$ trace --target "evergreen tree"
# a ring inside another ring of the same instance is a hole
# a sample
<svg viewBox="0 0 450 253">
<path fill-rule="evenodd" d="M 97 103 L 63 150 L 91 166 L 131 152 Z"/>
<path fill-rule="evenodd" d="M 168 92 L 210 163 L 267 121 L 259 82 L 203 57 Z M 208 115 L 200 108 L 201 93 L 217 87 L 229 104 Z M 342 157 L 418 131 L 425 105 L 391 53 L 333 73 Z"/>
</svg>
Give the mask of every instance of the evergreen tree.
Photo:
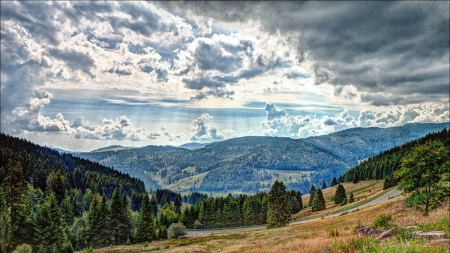
<svg viewBox="0 0 450 253">
<path fill-rule="evenodd" d="M 0 202 L 3 202 L 1 209 L 3 209 L 0 219 L 1 226 L 0 231 L 2 232 L 0 240 L 1 244 L 1 248 L 8 252 L 12 252 L 19 244 L 32 240 L 32 221 L 30 218 L 30 209 L 26 199 L 27 187 L 26 181 L 21 163 L 20 162 L 14 163 L 9 159 L 5 166 L 0 166 L 0 175 L 4 177 L 1 183 L 1 195 L 3 200 L 0 199 Z"/>
<path fill-rule="evenodd" d="M 181 200 L 181 195 L 179 194 L 177 194 L 174 201 L 174 210 L 177 214 L 181 214 L 181 205 L 182 207 Z"/>
<path fill-rule="evenodd" d="M 158 209 L 158 208 L 155 195 L 152 195 L 152 197 L 150 201 L 150 204 L 152 208 L 154 217 L 157 217 Z"/>
<path fill-rule="evenodd" d="M 86 217 L 81 217 L 83 218 L 75 218 L 75 220 L 72 226 L 73 227 L 70 227 L 68 235 L 71 242 L 75 250 L 79 251 L 87 247 L 89 242 L 89 225 L 88 221 Z"/>
<path fill-rule="evenodd" d="M 63 219 L 67 226 L 71 226 L 73 224 L 74 220 L 74 214 L 72 202 L 69 196 L 66 195 L 66 198 L 62 201 L 61 206 L 60 208 Z"/>
<path fill-rule="evenodd" d="M 124 192 L 122 196 L 122 204 L 121 202 L 122 208 L 122 214 L 123 212 L 122 218 L 123 230 L 122 235 L 120 241 L 123 242 L 127 241 L 130 238 L 132 234 L 133 230 L 131 219 L 131 215 L 130 203 L 128 198 L 125 192 Z"/>
<path fill-rule="evenodd" d="M 312 203 L 312 212 L 321 211 L 319 210 L 324 210 L 326 209 L 326 205 L 324 197 L 322 191 L 319 189 L 318 189 L 315 194 L 314 199 Z"/>
<path fill-rule="evenodd" d="M 151 205 L 150 200 L 148 195 L 145 195 L 142 205 L 142 207 L 139 213 L 137 224 L 136 239 L 137 242 L 148 242 L 154 239 L 155 237 L 155 230 L 154 225 L 153 210 Z"/>
<path fill-rule="evenodd" d="M 330 183 L 330 187 L 332 187 L 338 184 L 338 182 L 336 178 L 337 177 L 333 177 L 332 181 Z"/>
<path fill-rule="evenodd" d="M 47 179 L 47 191 L 49 192 L 53 192 L 56 198 L 58 205 L 60 205 L 65 196 L 65 189 L 63 181 L 63 176 L 62 176 L 60 171 L 58 170 L 57 172 L 51 171 Z"/>
<path fill-rule="evenodd" d="M 98 196 L 94 196 L 91 203 L 87 217 L 89 225 L 89 242 L 92 246 L 96 247 L 105 246 L 107 245 L 107 241 L 109 241 L 108 234 L 108 227 L 106 227 L 106 224 L 104 207 L 102 207 L 102 202 Z"/>
<path fill-rule="evenodd" d="M 116 188 L 113 193 L 111 200 L 110 207 L 110 228 L 113 234 L 112 236 L 113 238 L 113 243 L 117 245 L 121 242 L 122 237 L 124 233 L 125 224 L 123 222 L 124 218 L 124 214 L 121 200 L 119 190 L 120 189 Z"/>
<path fill-rule="evenodd" d="M 311 206 L 314 199 L 316 190 L 314 186 L 315 185 L 312 185 L 310 191 L 310 196 L 308 204 L 308 206 Z"/>
<path fill-rule="evenodd" d="M 346 191 L 342 184 L 338 184 L 337 188 L 336 189 L 334 201 L 335 204 L 341 204 L 344 199 L 345 199 L 347 195 L 346 196 Z"/>
<path fill-rule="evenodd" d="M 269 191 L 268 206 L 267 228 L 272 228 L 286 226 L 288 223 L 290 217 L 290 213 L 288 201 L 288 195 L 285 189 L 283 182 L 276 180 L 272 186 L 270 193 Z"/>
<path fill-rule="evenodd" d="M 354 196 L 353 192 L 351 192 L 349 198 L 349 203 L 352 203 L 356 200 L 354 200 Z"/>
<path fill-rule="evenodd" d="M 131 202 L 131 207 L 132 211 L 138 212 L 141 208 L 143 199 L 143 195 L 137 193 L 133 191 L 132 193 Z"/>
<path fill-rule="evenodd" d="M 59 207 L 58 207 L 56 198 L 52 192 L 47 197 L 44 204 L 40 207 L 37 213 L 36 218 L 36 232 L 35 245 L 41 245 L 46 252 L 60 252 L 67 240 L 67 237 L 65 233 L 65 224 L 62 218 Z"/>
<path fill-rule="evenodd" d="M 326 182 L 324 181 L 321 188 L 322 190 L 327 188 Z"/>
</svg>

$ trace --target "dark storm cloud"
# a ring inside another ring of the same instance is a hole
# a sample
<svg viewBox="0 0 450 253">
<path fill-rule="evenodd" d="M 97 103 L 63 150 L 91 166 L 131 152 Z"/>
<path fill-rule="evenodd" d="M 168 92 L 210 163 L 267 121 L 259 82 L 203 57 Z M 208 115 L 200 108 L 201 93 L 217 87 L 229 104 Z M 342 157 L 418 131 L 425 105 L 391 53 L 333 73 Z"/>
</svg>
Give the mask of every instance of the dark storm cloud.
<svg viewBox="0 0 450 253">
<path fill-rule="evenodd" d="M 284 2 L 210 2 L 181 2 L 159 3 L 169 9 L 182 13 L 200 15 L 226 22 L 244 22 L 255 20 L 261 22 L 263 30 L 275 34 L 280 32 L 297 38 L 298 59 L 300 63 L 305 62 L 305 57 L 313 62 L 313 70 L 316 84 L 328 83 L 339 86 L 354 85 L 359 91 L 370 92 L 399 92 L 391 87 L 414 87 L 410 91 L 406 88 L 401 91 L 407 93 L 397 94 L 393 93 L 383 98 L 373 100 L 379 105 L 396 103 L 393 99 L 398 99 L 399 95 L 411 95 L 411 92 L 428 93 L 427 88 L 436 83 L 449 84 L 449 2 L 443 1 L 409 2 L 405 1 L 387 2 L 368 2 L 364 1 L 340 2 L 321 2 L 311 1 L 301 2 L 288 1 Z M 431 65 L 440 65 L 444 71 L 437 71 L 427 68 Z M 448 98 L 448 89 L 442 89 L 441 98 Z M 399 99 L 397 103 L 410 103 L 408 99 Z M 263 66 L 265 62 L 260 59 L 258 63 Z M 422 102 L 427 101 L 425 95 Z M 416 87 L 423 87 L 422 91 Z"/>
<path fill-rule="evenodd" d="M 199 77 L 199 78 L 192 80 L 188 80 L 190 79 L 183 78 L 182 81 L 188 89 L 201 90 L 206 87 L 211 88 L 215 88 L 224 87 L 225 85 L 224 83 L 216 80 L 213 79 L 215 78 L 205 77 Z"/>
<path fill-rule="evenodd" d="M 216 47 L 213 45 L 200 41 L 198 46 L 195 51 L 194 56 L 196 59 L 199 67 L 204 70 L 218 70 L 225 73 L 229 73 L 241 67 L 241 58 L 236 55 L 236 51 L 230 53 L 234 53 L 229 56 L 225 56 L 222 52 L 220 47 Z"/>
<path fill-rule="evenodd" d="M 9 2 L 1 1 L 1 18 L 2 22 L 8 20 L 13 20 L 19 23 L 24 27 L 35 37 L 45 41 L 53 45 L 59 44 L 59 41 L 57 37 L 58 28 L 53 21 L 53 17 L 56 13 L 56 9 L 50 8 L 45 4 L 38 2 L 31 1 Z"/>
<path fill-rule="evenodd" d="M 80 70 L 86 73 L 89 73 L 90 69 L 94 66 L 94 62 L 92 58 L 87 54 L 82 53 L 74 51 L 75 50 L 68 50 L 50 49 L 49 51 L 50 55 L 51 55 L 56 58 L 64 61 L 68 67 L 69 67 L 73 70 Z"/>
</svg>

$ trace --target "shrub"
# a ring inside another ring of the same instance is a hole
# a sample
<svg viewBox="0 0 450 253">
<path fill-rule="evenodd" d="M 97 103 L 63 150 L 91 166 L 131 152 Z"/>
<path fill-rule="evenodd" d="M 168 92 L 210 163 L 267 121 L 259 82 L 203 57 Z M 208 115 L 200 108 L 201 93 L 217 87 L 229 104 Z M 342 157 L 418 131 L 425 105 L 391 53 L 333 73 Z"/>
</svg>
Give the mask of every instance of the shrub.
<svg viewBox="0 0 450 253">
<path fill-rule="evenodd" d="M 335 238 L 339 236 L 339 233 L 337 229 L 335 228 L 333 228 L 329 233 L 329 235 L 333 238 Z"/>
<path fill-rule="evenodd" d="M 178 238 L 181 236 L 187 235 L 187 231 L 185 226 L 181 223 L 180 222 L 176 223 L 172 223 L 168 229 L 168 238 Z"/>
<path fill-rule="evenodd" d="M 131 245 L 130 239 L 128 238 L 124 245 Z"/>
<path fill-rule="evenodd" d="M 346 205 L 347 203 L 347 198 L 344 198 L 340 204 L 342 206 Z"/>
<path fill-rule="evenodd" d="M 93 250 L 92 246 L 87 247 L 89 248 L 84 249 L 83 253 L 89 253 L 93 252 Z"/>
<path fill-rule="evenodd" d="M 31 246 L 27 244 L 23 244 L 23 245 L 18 246 L 14 252 L 15 253 L 31 253 L 32 251 L 32 250 Z"/>
<path fill-rule="evenodd" d="M 356 200 L 354 200 L 354 196 L 353 192 L 351 192 L 349 198 L 349 203 L 352 203 Z"/>
<path fill-rule="evenodd" d="M 193 224 L 194 229 L 202 229 L 203 227 L 203 225 L 200 221 L 196 220 L 195 221 Z"/>
<path fill-rule="evenodd" d="M 392 227 L 392 224 L 388 223 L 393 220 L 391 215 L 382 213 L 382 214 L 377 217 L 374 222 L 372 226 L 371 226 L 373 229 L 380 228 L 388 229 Z"/>
</svg>

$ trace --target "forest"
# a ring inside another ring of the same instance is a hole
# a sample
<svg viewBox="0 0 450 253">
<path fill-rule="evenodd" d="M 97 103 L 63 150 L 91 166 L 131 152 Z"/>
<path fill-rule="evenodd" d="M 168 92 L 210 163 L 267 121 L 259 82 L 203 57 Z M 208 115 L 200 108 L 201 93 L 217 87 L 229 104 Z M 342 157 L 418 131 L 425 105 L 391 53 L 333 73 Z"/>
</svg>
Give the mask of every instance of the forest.
<svg viewBox="0 0 450 253">
<path fill-rule="evenodd" d="M 171 236 L 171 227 L 175 224 L 189 228 L 206 228 L 264 224 L 271 222 L 270 209 L 270 193 L 260 193 L 249 196 L 245 195 L 210 198 L 205 194 L 194 192 L 185 196 L 166 189 L 158 189 L 149 193 L 145 192 L 143 182 L 125 174 L 99 164 L 67 154 L 61 154 L 49 148 L 36 145 L 26 140 L 1 134 L 0 199 L 0 252 L 12 252 L 20 245 L 29 245 L 33 252 L 72 252 L 89 248 L 97 248 L 112 245 L 137 243 L 166 239 Z M 285 217 L 290 218 L 290 213 L 298 212 L 302 206 L 300 192 L 291 191 L 287 192 L 282 182 L 277 182 L 282 199 L 287 200 L 282 203 L 286 211 Z"/>
<path fill-rule="evenodd" d="M 398 183 L 397 182 L 394 176 L 394 172 L 400 169 L 402 159 L 406 154 L 410 153 L 413 148 L 424 144 L 429 141 L 434 140 L 442 143 L 446 149 L 450 149 L 450 135 L 448 130 L 445 128 L 441 131 L 428 134 L 425 136 L 382 152 L 365 160 L 361 163 L 351 169 L 343 175 L 345 182 L 352 182 L 356 183 L 360 180 L 381 179 L 385 179 L 385 189 L 394 186 Z"/>
</svg>

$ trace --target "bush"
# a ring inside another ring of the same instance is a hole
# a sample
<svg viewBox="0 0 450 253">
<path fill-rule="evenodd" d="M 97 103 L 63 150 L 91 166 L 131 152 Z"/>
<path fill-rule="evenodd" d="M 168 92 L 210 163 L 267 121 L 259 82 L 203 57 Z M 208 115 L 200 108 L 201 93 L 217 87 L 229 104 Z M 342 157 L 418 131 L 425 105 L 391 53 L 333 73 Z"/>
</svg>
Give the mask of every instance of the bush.
<svg viewBox="0 0 450 253">
<path fill-rule="evenodd" d="M 174 238 L 178 238 L 181 236 L 187 235 L 187 231 L 185 226 L 181 223 L 180 222 L 176 223 L 172 223 L 168 229 L 168 233 L 167 231 L 168 237 L 169 239 Z"/>
<path fill-rule="evenodd" d="M 388 229 L 392 227 L 392 224 L 388 223 L 393 220 L 391 215 L 382 213 L 382 214 L 377 217 L 374 222 L 372 226 L 371 226 L 373 229 L 380 228 Z"/>
<path fill-rule="evenodd" d="M 160 226 L 158 232 L 158 239 L 162 240 L 167 239 L 167 228 L 164 226 Z"/>
<path fill-rule="evenodd" d="M 89 253 L 93 252 L 93 250 L 92 246 L 87 247 L 89 248 L 84 249 L 83 253 Z"/>
<path fill-rule="evenodd" d="M 340 204 L 342 206 L 346 205 L 347 203 L 347 198 L 344 198 Z"/>
<path fill-rule="evenodd" d="M 329 233 L 329 235 L 333 238 L 335 238 L 339 236 L 339 233 L 337 229 L 335 228 L 333 228 Z"/>
<path fill-rule="evenodd" d="M 131 245 L 130 239 L 128 238 L 124 245 Z"/>
<path fill-rule="evenodd" d="M 202 229 L 204 227 L 202 223 L 201 223 L 197 220 L 195 220 L 195 222 L 193 224 L 194 229 Z"/>
<path fill-rule="evenodd" d="M 32 247 L 30 245 L 26 244 L 21 244 L 23 245 L 18 246 L 14 252 L 12 253 L 31 253 L 32 251 Z"/>
</svg>

